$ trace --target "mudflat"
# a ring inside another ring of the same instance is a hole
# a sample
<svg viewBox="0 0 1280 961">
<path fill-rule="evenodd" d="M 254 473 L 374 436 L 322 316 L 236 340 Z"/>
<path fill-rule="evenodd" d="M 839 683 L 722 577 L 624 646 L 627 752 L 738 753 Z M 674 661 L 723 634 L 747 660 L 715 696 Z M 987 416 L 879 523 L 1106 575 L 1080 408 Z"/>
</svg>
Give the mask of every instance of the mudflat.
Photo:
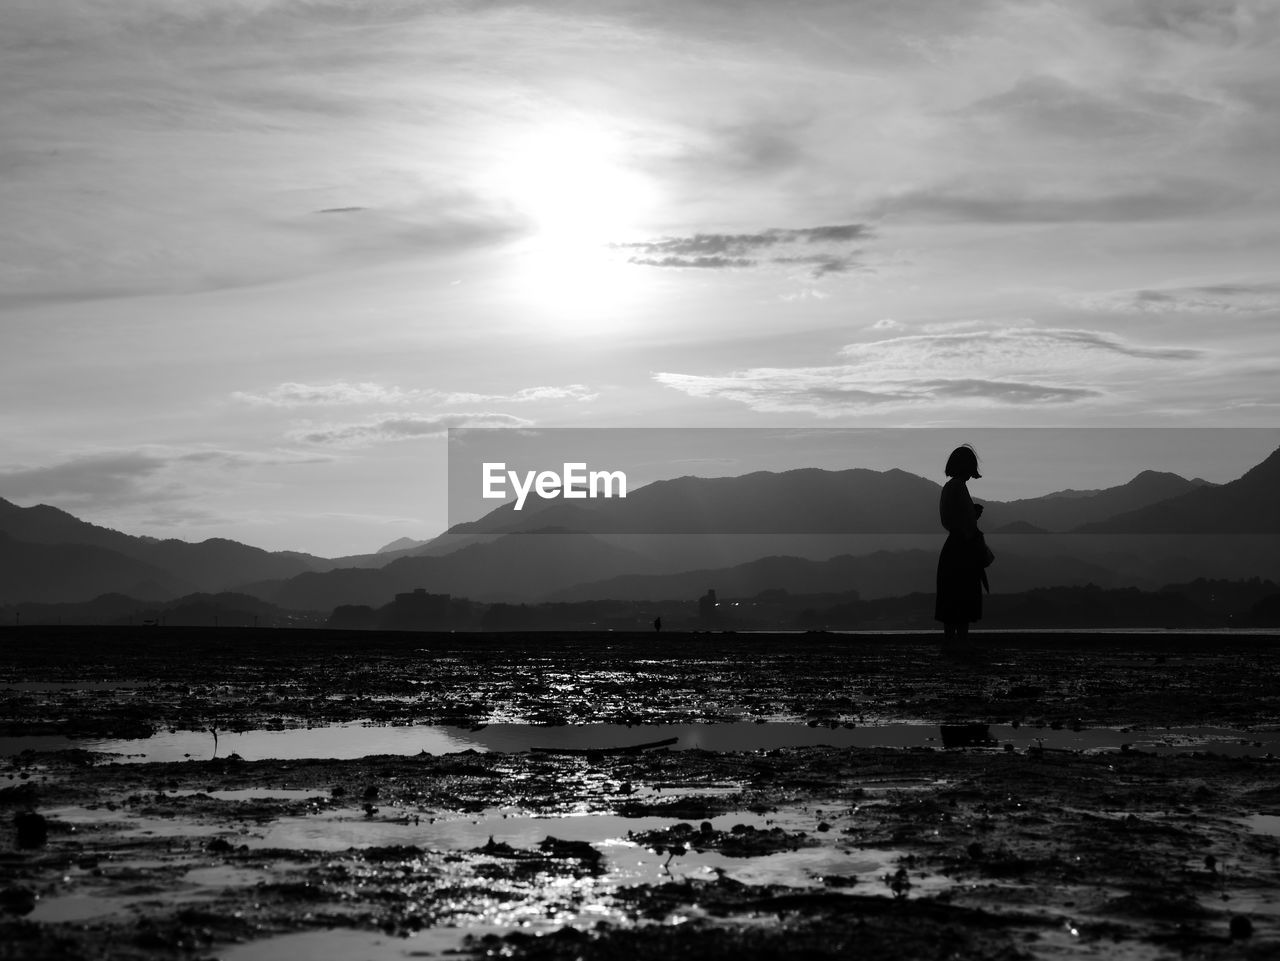
<svg viewBox="0 0 1280 961">
<path fill-rule="evenodd" d="M 1264 958 L 1280 953 L 1280 764 L 1269 750 L 1280 727 L 1280 637 L 1230 634 L 990 634 L 963 651 L 942 652 L 938 636 L 798 634 L 415 634 L 143 628 L 8 628 L 0 633 L 0 816 L 0 957 L 59 958 L 481 957 Z M 316 734 L 358 731 L 366 723 L 371 745 L 397 727 L 442 725 L 461 731 L 514 722 L 535 725 L 544 750 L 462 750 L 337 757 Z M 229 750 L 238 732 L 310 729 L 309 757 L 245 759 Z M 735 723 L 742 732 L 735 750 L 646 748 L 676 725 Z M 910 748 L 826 746 L 838 734 L 909 723 L 937 733 Z M 188 733 L 190 758 L 152 762 L 105 753 L 109 739 L 152 740 Z M 748 722 L 812 731 L 807 747 L 752 747 Z M 581 747 L 573 732 L 611 724 L 617 743 Z M 1091 747 L 1054 747 L 1054 733 L 1107 733 Z"/>
</svg>

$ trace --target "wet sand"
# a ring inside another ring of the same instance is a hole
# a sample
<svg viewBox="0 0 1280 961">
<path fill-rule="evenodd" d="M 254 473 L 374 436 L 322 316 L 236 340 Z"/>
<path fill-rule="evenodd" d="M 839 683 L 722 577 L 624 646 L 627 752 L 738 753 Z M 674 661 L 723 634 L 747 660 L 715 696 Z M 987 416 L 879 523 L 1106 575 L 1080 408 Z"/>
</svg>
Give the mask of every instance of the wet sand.
<svg viewBox="0 0 1280 961">
<path fill-rule="evenodd" d="M 1280 724 L 1280 647 L 1276 638 L 1211 635 L 996 635 L 961 654 L 941 654 L 936 637 L 804 635 L 499 636 L 41 629 L 2 632 L 0 651 L 0 722 L 7 737 L 136 736 L 149 732 L 222 730 L 295 729 L 364 720 L 376 725 L 541 722 L 549 745 L 572 724 L 632 723 L 637 744 L 664 723 L 791 721 L 834 732 L 891 723 L 977 723 L 1046 736 L 965 748 L 790 747 L 735 751 L 653 749 L 639 754 L 482 752 L 246 760 L 234 755 L 127 764 L 84 749 L 27 752 L 0 761 L 0 957 L 62 958 L 479 957 L 1262 958 L 1280 953 L 1280 765 L 1266 748 Z M 1229 728 L 1246 756 L 1226 756 L 1210 741 L 1160 748 L 1165 727 Z M 1050 733 L 1103 729 L 1123 730 L 1125 748 L 1042 748 Z"/>
</svg>

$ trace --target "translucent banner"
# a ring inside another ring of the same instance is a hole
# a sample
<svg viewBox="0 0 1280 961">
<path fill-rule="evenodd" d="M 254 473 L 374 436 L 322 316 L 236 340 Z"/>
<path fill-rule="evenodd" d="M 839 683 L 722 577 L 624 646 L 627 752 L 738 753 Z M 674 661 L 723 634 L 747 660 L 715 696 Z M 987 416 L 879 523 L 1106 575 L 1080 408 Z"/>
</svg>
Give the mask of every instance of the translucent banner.
<svg viewBox="0 0 1280 961">
<path fill-rule="evenodd" d="M 980 476 L 966 482 L 972 499 L 983 506 L 982 527 L 991 535 L 1272 535 L 1280 533 L 1280 429 L 1240 428 L 922 428 L 916 429 L 640 428 L 466 429 L 449 430 L 449 523 L 455 533 L 572 532 L 602 534 L 786 534 L 933 535 L 940 532 L 938 506 L 948 458 L 957 447 L 968 443 L 977 455 Z"/>
</svg>

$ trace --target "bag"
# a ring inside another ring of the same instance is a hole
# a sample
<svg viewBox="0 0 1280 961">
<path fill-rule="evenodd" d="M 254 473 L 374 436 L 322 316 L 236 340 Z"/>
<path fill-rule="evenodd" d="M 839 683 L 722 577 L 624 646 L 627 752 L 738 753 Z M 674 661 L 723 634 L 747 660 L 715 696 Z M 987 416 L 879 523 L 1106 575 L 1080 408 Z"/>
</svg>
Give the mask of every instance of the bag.
<svg viewBox="0 0 1280 961">
<path fill-rule="evenodd" d="M 984 535 L 979 530 L 976 545 L 976 550 L 979 566 L 984 569 L 992 565 L 996 557 L 986 543 Z"/>
<path fill-rule="evenodd" d="M 994 562 L 995 555 L 987 545 L 983 533 L 979 530 L 974 548 L 979 571 L 979 577 L 981 585 L 986 592 L 990 593 L 989 581 L 985 570 Z"/>
</svg>

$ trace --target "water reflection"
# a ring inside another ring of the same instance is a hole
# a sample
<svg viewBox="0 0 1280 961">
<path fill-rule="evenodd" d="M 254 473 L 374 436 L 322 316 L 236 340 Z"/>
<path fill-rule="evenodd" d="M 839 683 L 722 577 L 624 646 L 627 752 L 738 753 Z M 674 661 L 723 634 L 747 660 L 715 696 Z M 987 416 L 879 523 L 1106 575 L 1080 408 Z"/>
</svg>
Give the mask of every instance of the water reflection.
<svg viewBox="0 0 1280 961">
<path fill-rule="evenodd" d="M 825 745 L 835 747 L 941 748 L 959 744 L 936 724 L 904 723 L 851 727 L 810 726 L 805 724 L 739 722 L 716 724 L 661 724 L 633 726 L 610 724 L 547 726 L 520 724 L 492 724 L 475 729 L 437 725 L 375 726 L 356 723 L 310 728 L 219 733 L 216 756 L 238 755 L 245 760 L 352 759 L 375 755 L 451 754 L 466 751 L 493 752 L 618 750 L 673 738 L 671 750 L 744 751 Z M 1127 749 L 1158 752 L 1207 751 L 1232 756 L 1258 756 L 1280 753 L 1280 732 L 1245 732 L 1221 728 L 1175 728 L 1140 731 L 1099 728 L 1074 730 L 994 725 L 983 726 L 994 749 L 1024 750 L 1030 748 L 1096 751 Z M 50 736 L 0 738 L 0 756 L 11 756 L 28 749 L 49 750 L 77 748 L 120 755 L 116 760 L 131 762 L 205 760 L 215 756 L 215 741 L 206 731 L 176 731 L 141 739 L 78 739 Z"/>
</svg>

